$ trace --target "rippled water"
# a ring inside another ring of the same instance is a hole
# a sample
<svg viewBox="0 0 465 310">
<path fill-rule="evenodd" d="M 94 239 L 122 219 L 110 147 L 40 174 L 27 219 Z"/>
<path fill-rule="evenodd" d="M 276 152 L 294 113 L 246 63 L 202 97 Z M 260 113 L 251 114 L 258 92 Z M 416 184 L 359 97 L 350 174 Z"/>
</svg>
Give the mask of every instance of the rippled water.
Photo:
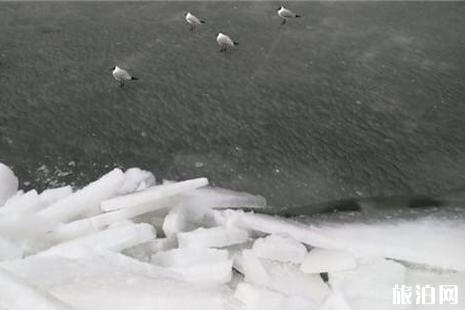
<svg viewBox="0 0 465 310">
<path fill-rule="evenodd" d="M 305 17 L 282 26 L 274 11 L 275 2 L 190 2 L 82 3 L 0 3 L 0 160 L 13 167 L 26 186 L 52 186 L 67 182 L 83 184 L 115 166 L 138 166 L 154 171 L 159 178 L 181 179 L 197 176 L 208 176 L 213 184 L 263 195 L 274 206 L 298 206 L 337 199 L 411 193 L 432 194 L 465 186 L 465 142 L 463 135 L 465 108 L 465 3 L 377 2 L 294 2 L 289 5 Z M 129 70 L 141 79 L 121 90 L 112 79 L 110 69 L 115 63 Z M 241 43 L 236 51 L 224 54 L 218 52 L 214 36 L 220 30 Z M 208 20 L 206 26 L 191 34 L 182 20 L 186 9 Z"/>
</svg>

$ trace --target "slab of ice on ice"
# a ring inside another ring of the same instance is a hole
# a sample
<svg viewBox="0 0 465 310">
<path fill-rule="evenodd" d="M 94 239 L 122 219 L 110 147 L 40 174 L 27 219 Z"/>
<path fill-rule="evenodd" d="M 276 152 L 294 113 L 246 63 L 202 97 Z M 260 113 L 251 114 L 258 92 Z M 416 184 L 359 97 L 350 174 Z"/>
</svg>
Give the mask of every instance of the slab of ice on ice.
<svg viewBox="0 0 465 310">
<path fill-rule="evenodd" d="M 197 282 L 209 284 L 215 284 L 226 283 L 230 281 L 232 276 L 232 260 L 228 259 L 228 253 L 226 250 L 206 249 L 184 248 L 182 249 L 176 249 L 164 252 L 160 252 L 152 256 L 152 263 L 168 268 L 168 270 L 175 272 L 181 275 L 184 280 L 190 282 Z"/>
<path fill-rule="evenodd" d="M 307 253 L 307 251 L 304 245 L 293 238 L 287 235 L 283 234 L 273 234 L 263 238 L 256 239 L 253 245 L 253 249 L 257 256 L 262 258 L 284 262 L 288 262 L 298 264 L 302 262 L 304 258 Z"/>
<path fill-rule="evenodd" d="M 123 183 L 124 179 L 124 173 L 119 169 L 115 169 L 106 174 L 96 181 L 91 183 L 82 189 L 63 199 L 59 200 L 47 208 L 42 210 L 38 214 L 49 221 L 53 224 L 59 222 L 67 222 L 84 215 L 94 215 L 100 212 L 99 206 L 101 202 L 115 196 Z"/>
<path fill-rule="evenodd" d="M 156 239 L 148 242 L 147 245 L 151 252 L 152 253 L 162 252 L 167 251 L 173 249 L 177 247 L 177 243 L 175 239 L 162 238 L 158 238 Z"/>
<path fill-rule="evenodd" d="M 124 249 L 152 240 L 156 237 L 155 232 L 152 226 L 148 224 L 143 223 L 141 224 L 131 224 L 119 226 L 92 234 L 59 244 L 45 251 L 38 254 L 39 255 L 54 255 L 73 258 L 74 257 L 80 257 L 94 254 L 94 251 L 107 250 L 118 252 Z"/>
<path fill-rule="evenodd" d="M 11 197 L 17 193 L 18 189 L 18 180 L 17 178 L 11 169 L 5 165 L 1 163 L 0 164 L 0 185 L 1 183 L 0 190 L 0 207 Z"/>
<path fill-rule="evenodd" d="M 375 256 L 390 258 L 428 265 L 439 268 L 465 271 L 465 225 L 462 221 L 458 221 L 425 217 L 413 220 L 403 220 L 387 223 L 379 223 L 365 224 L 361 223 L 320 226 L 318 230 L 333 241 L 322 247 L 338 249 L 345 249 L 360 257 Z"/>
<path fill-rule="evenodd" d="M 355 257 L 350 253 L 346 251 L 336 250 L 330 250 L 324 249 L 314 248 L 306 255 L 304 260 L 301 265 L 301 270 L 305 273 L 319 273 L 339 271 L 352 269 L 356 268 L 357 264 Z"/>
<path fill-rule="evenodd" d="M 220 226 L 216 227 L 206 229 L 204 228 L 199 228 L 193 231 L 189 232 L 182 233 L 178 233 L 177 236 L 179 247 L 205 248 L 212 247 L 223 247 L 246 242 L 248 239 L 248 232 L 242 229 L 231 227 L 225 227 Z"/>
<path fill-rule="evenodd" d="M 325 249 L 347 250 L 357 257 L 370 257 L 374 256 L 390 258 L 428 265 L 445 269 L 460 270 L 465 270 L 465 243 L 463 242 L 465 234 L 465 224 L 459 221 L 429 218 L 419 219 L 412 221 L 398 221 L 392 223 L 353 224 L 311 225 L 267 215 L 229 211 L 222 213 L 223 221 L 248 229 L 269 233 L 286 233 L 302 243 Z"/>
<path fill-rule="evenodd" d="M 254 251 L 250 250 L 243 250 L 241 254 L 236 256 L 234 260 L 234 268 L 244 275 L 246 281 L 251 283 L 255 283 L 261 285 L 266 285 L 272 281 L 270 276 L 260 260 L 256 255 Z"/>
<path fill-rule="evenodd" d="M 125 179 L 123 184 L 119 190 L 118 193 L 123 195 L 137 191 L 143 190 L 155 185 L 155 177 L 151 172 L 143 170 L 139 168 L 130 168 L 125 171 L 124 176 Z"/>
<path fill-rule="evenodd" d="M 402 265 L 396 262 L 382 258 L 368 258 L 360 261 L 356 269 L 352 270 L 329 273 L 329 280 L 331 287 L 338 291 L 343 292 L 349 302 L 352 306 L 352 300 L 361 299 L 370 299 L 385 300 L 392 304 L 392 291 L 395 286 L 404 284 L 406 280 L 406 268 Z"/>
<path fill-rule="evenodd" d="M 238 192 L 216 187 L 207 187 L 187 192 L 182 194 L 181 198 L 185 207 L 193 207 L 222 208 L 239 208 L 243 207 L 252 208 L 261 208 L 266 207 L 266 201 L 264 197 L 242 192 Z"/>
<path fill-rule="evenodd" d="M 9 310 L 28 310 L 32 309 L 45 310 L 69 310 L 73 309 L 55 296 L 47 292 L 27 283 L 22 279 L 9 272 L 2 268 L 0 268 L 0 307 L 3 307 Z"/>
<path fill-rule="evenodd" d="M 109 211 L 124 208 L 131 208 L 136 206 L 149 204 L 161 199 L 168 197 L 201 187 L 208 185 L 208 180 L 204 177 L 195 179 L 162 185 L 154 186 L 145 190 L 107 200 L 101 203 L 101 211 Z"/>
</svg>

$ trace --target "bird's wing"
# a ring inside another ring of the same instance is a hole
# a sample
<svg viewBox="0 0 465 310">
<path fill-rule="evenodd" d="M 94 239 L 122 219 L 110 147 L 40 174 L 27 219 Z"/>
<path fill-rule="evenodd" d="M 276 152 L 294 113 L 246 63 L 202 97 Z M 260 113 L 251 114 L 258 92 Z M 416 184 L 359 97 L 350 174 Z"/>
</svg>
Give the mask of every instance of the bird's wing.
<svg viewBox="0 0 465 310">
<path fill-rule="evenodd" d="M 281 14 L 281 16 L 286 17 L 295 17 L 296 15 L 295 13 L 288 9 L 282 9 Z"/>
<path fill-rule="evenodd" d="M 234 44 L 234 43 L 229 36 L 226 35 L 222 35 L 219 39 L 219 43 L 228 45 L 233 46 Z"/>
<path fill-rule="evenodd" d="M 131 76 L 126 70 L 120 69 L 116 74 L 119 78 L 127 80 L 130 80 L 131 78 Z"/>
<path fill-rule="evenodd" d="M 193 23 L 200 24 L 201 24 L 200 20 L 195 16 L 191 14 L 190 14 L 187 19 L 189 19 L 187 20 Z"/>
</svg>

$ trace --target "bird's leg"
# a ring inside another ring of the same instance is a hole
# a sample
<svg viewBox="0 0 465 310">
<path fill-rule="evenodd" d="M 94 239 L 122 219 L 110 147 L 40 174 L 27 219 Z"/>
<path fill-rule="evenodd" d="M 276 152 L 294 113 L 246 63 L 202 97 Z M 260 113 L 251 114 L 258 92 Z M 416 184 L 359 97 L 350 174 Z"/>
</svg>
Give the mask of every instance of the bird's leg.
<svg viewBox="0 0 465 310">
<path fill-rule="evenodd" d="M 190 24 L 190 31 L 194 31 L 194 25 Z"/>
<path fill-rule="evenodd" d="M 226 46 L 225 45 L 221 45 L 220 52 L 225 52 L 226 50 Z"/>
<path fill-rule="evenodd" d="M 283 19 L 281 23 L 281 25 L 284 25 L 285 24 L 287 20 L 284 18 Z"/>
<path fill-rule="evenodd" d="M 120 88 L 123 88 L 124 86 L 124 82 L 121 78 L 120 83 Z"/>
</svg>

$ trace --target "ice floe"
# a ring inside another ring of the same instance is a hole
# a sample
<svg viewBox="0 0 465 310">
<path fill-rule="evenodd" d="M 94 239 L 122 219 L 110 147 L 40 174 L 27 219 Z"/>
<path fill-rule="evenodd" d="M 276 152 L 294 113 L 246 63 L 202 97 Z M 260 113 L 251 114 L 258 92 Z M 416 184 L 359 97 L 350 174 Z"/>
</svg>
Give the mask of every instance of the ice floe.
<svg viewBox="0 0 465 310">
<path fill-rule="evenodd" d="M 465 223 L 459 219 L 430 216 L 364 223 L 346 222 L 312 221 L 307 218 L 289 219 L 265 214 L 269 210 L 263 197 L 209 186 L 206 178 L 156 184 L 152 173 L 136 168 L 126 170 L 116 169 L 77 191 L 68 186 L 38 192 L 34 190 L 24 192 L 18 189 L 18 181 L 12 170 L 0 163 L 0 310 L 53 309 L 111 310 L 134 309 L 250 310 L 261 309 L 318 310 L 429 309 L 420 305 L 393 305 L 393 290 L 400 286 L 449 285 L 465 287 Z M 458 304 L 463 305 L 463 297 L 459 294 Z"/>
</svg>

